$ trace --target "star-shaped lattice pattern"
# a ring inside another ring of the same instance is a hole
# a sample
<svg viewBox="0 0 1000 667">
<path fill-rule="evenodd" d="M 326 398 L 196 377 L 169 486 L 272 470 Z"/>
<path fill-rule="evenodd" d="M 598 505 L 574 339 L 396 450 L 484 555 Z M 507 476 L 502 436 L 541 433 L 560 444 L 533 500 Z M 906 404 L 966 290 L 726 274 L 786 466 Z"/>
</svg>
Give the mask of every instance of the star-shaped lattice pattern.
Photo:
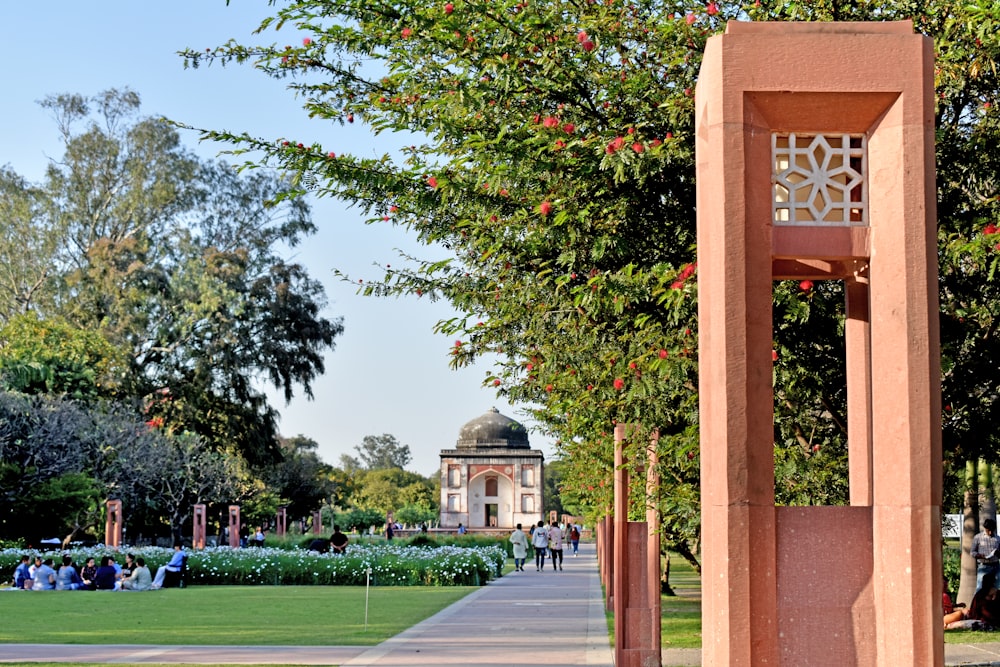
<svg viewBox="0 0 1000 667">
<path fill-rule="evenodd" d="M 837 134 L 826 135 L 786 134 L 774 133 L 772 139 L 773 221 L 775 225 L 824 225 L 847 226 L 868 224 L 866 174 L 867 170 L 866 139 L 865 135 Z"/>
</svg>

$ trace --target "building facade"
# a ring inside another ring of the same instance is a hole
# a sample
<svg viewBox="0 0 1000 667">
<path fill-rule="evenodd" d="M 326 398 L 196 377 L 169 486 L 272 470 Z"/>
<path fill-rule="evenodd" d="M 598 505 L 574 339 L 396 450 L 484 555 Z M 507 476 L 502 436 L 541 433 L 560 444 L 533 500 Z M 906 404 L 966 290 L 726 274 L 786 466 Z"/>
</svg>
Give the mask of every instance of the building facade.
<svg viewBox="0 0 1000 667">
<path fill-rule="evenodd" d="M 544 504 L 543 492 L 544 464 L 542 451 L 530 449 L 526 427 L 493 409 L 462 426 L 455 449 L 441 450 L 441 496 L 440 527 L 456 529 L 460 523 L 471 528 L 512 528 L 518 523 L 528 526 L 543 518 Z"/>
</svg>

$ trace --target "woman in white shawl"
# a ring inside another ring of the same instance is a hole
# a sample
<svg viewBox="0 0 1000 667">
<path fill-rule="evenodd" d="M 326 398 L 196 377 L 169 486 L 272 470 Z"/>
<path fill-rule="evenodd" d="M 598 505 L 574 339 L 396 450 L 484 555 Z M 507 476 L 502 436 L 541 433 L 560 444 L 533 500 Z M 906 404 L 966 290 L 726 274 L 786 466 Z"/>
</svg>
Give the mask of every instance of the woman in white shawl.
<svg viewBox="0 0 1000 667">
<path fill-rule="evenodd" d="M 515 562 L 515 571 L 524 571 L 524 564 L 526 559 L 528 543 L 526 534 L 522 531 L 522 524 L 518 523 L 515 529 L 510 536 L 509 540 L 513 546 L 513 554 Z"/>
</svg>

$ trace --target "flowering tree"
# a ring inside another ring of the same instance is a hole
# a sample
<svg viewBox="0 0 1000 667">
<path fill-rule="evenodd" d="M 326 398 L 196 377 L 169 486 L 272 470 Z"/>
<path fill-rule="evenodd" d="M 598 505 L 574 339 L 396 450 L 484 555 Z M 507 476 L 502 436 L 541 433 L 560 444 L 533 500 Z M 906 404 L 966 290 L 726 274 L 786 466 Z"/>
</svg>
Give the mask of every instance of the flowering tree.
<svg viewBox="0 0 1000 667">
<path fill-rule="evenodd" d="M 204 137 L 230 142 L 251 166 L 264 162 L 289 170 L 303 190 L 344 199 L 368 212 L 370 223 L 403 227 L 444 258 L 387 266 L 377 280 L 357 280 L 363 293 L 449 299 L 463 316 L 439 324 L 440 330 L 454 335 L 453 363 L 459 366 L 490 352 L 500 360 L 484 383 L 526 405 L 558 440 L 566 460 L 563 500 L 588 504 L 597 515 L 609 507 L 612 425 L 630 423 L 632 448 L 644 447 L 656 428 L 663 489 L 659 499 L 667 542 L 692 555 L 697 543 L 697 432 L 693 90 L 705 41 L 729 20 L 914 20 L 916 29 L 934 36 L 938 50 L 938 121 L 946 444 L 954 456 L 980 456 L 993 445 L 997 389 L 995 249 L 990 222 L 997 218 L 995 76 L 998 10 L 993 4 L 911 0 L 858 3 L 845 0 L 710 2 L 643 0 L 477 0 L 368 2 L 303 0 L 278 3 L 277 16 L 262 23 L 259 33 L 295 27 L 294 43 L 248 46 L 233 42 L 207 52 L 185 52 L 187 64 L 248 62 L 269 76 L 285 78 L 311 115 L 328 122 L 364 124 L 376 133 L 399 133 L 399 151 L 376 159 L 353 156 L 304 138 L 205 132 Z M 774 292 L 777 498 L 792 503 L 841 503 L 846 496 L 842 285 L 777 283 Z"/>
</svg>

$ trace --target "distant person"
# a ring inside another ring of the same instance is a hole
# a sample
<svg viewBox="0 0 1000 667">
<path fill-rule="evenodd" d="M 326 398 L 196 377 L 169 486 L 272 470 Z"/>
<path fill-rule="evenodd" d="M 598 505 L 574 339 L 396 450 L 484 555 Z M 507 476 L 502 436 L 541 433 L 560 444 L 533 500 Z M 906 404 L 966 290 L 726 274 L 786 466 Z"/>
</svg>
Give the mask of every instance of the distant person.
<svg viewBox="0 0 1000 667">
<path fill-rule="evenodd" d="M 386 540 L 390 542 L 393 538 L 395 533 L 394 528 L 392 522 L 387 522 L 385 530 Z"/>
<path fill-rule="evenodd" d="M 515 530 L 510 535 L 509 540 L 513 547 L 513 555 L 515 563 L 515 570 L 524 572 L 524 564 L 527 556 L 528 542 L 527 535 L 523 532 L 521 523 L 517 523 Z"/>
<path fill-rule="evenodd" d="M 458 534 L 463 535 L 461 534 L 466 534 L 467 531 L 465 527 L 461 522 L 458 526 L 458 531 L 457 529 Z"/>
<path fill-rule="evenodd" d="M 62 559 L 62 563 L 57 572 L 56 579 L 56 590 L 79 590 L 84 588 L 83 582 L 72 563 L 72 557 L 68 555 L 64 555 Z"/>
<path fill-rule="evenodd" d="M 159 567 L 151 587 L 154 590 L 162 588 L 167 572 L 180 572 L 183 566 L 185 557 L 183 550 L 183 546 L 181 542 L 174 542 L 174 552 L 170 560 L 167 564 Z"/>
<path fill-rule="evenodd" d="M 135 559 L 131 573 L 128 578 L 122 581 L 122 590 L 139 591 L 147 591 L 152 589 L 152 576 L 148 567 L 146 567 L 144 558 L 141 556 Z"/>
<path fill-rule="evenodd" d="M 330 539 L 330 545 L 331 549 L 334 554 L 344 554 L 349 543 L 349 539 L 345 534 L 341 532 L 339 525 L 334 525 L 334 531 Z"/>
<path fill-rule="evenodd" d="M 42 561 L 41 565 L 37 567 L 34 573 L 32 590 L 55 590 L 56 582 L 56 573 L 53 567 L 54 563 L 53 559 L 49 558 Z"/>
<path fill-rule="evenodd" d="M 983 578 L 981 587 L 974 596 L 968 608 L 962 609 L 955 609 L 951 614 L 945 615 L 943 621 L 946 628 L 952 623 L 965 620 L 970 621 L 978 621 L 994 629 L 1000 628 L 1000 592 L 996 588 L 996 576 L 991 573 L 986 573 Z"/>
<path fill-rule="evenodd" d="M 580 537 L 580 531 L 578 526 L 574 524 L 571 527 L 568 537 L 572 547 L 574 557 L 578 556 L 578 552 Z"/>
<path fill-rule="evenodd" d="M 16 567 L 13 578 L 13 584 L 16 589 L 23 589 L 26 581 L 31 580 L 30 567 L 30 556 L 26 555 L 21 555 L 20 564 Z"/>
<path fill-rule="evenodd" d="M 306 550 L 322 554 L 328 552 L 330 547 L 330 539 L 315 538 L 309 544 Z"/>
<path fill-rule="evenodd" d="M 111 556 L 104 556 L 101 560 L 101 565 L 97 569 L 93 582 L 96 590 L 115 590 L 119 587 L 118 578 L 118 572 L 114 566 L 114 558 Z"/>
<path fill-rule="evenodd" d="M 544 522 L 539 520 L 532 534 L 532 545 L 535 551 L 536 572 L 543 569 L 548 541 L 547 531 L 544 526 Z"/>
<path fill-rule="evenodd" d="M 85 565 L 81 568 L 80 575 L 85 587 L 89 590 L 95 590 L 95 584 L 93 583 L 96 576 L 97 568 L 94 557 L 88 557 L 85 561 Z"/>
<path fill-rule="evenodd" d="M 43 564 L 43 560 L 40 556 L 36 555 L 33 563 L 29 568 L 30 578 L 34 579 L 36 571 Z"/>
<path fill-rule="evenodd" d="M 422 533 L 426 533 L 428 532 L 428 528 L 426 523 L 421 523 L 420 528 L 420 532 Z"/>
<path fill-rule="evenodd" d="M 127 553 L 124 566 L 123 565 L 120 571 L 120 576 L 122 580 L 128 578 L 131 574 L 136 562 L 134 554 L 130 553 Z"/>
<path fill-rule="evenodd" d="M 974 536 L 970 550 L 971 556 L 977 560 L 977 592 L 983 585 L 983 579 L 985 575 L 990 573 L 994 575 L 994 581 L 1000 573 L 1000 555 L 997 550 L 1000 546 L 1000 541 L 996 534 L 996 521 L 988 517 L 982 523 L 982 531 Z"/>
<path fill-rule="evenodd" d="M 265 543 L 265 535 L 264 531 L 262 527 L 258 527 L 255 533 L 254 538 L 255 545 L 258 547 L 263 547 Z"/>
<path fill-rule="evenodd" d="M 556 521 L 552 521 L 551 525 L 548 531 L 548 544 L 553 570 L 562 570 L 563 558 L 563 535 L 562 530 Z"/>
</svg>

